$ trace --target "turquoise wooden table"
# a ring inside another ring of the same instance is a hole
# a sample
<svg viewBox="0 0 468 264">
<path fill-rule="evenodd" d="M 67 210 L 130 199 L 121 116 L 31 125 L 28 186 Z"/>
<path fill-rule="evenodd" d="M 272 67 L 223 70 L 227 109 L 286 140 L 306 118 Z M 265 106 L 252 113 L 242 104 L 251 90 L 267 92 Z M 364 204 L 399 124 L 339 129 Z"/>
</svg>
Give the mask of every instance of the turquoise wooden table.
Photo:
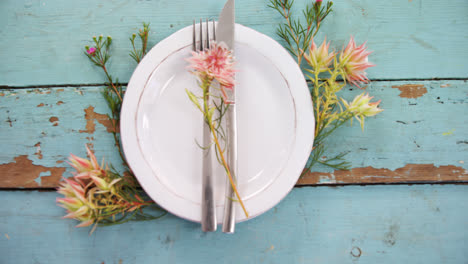
<svg viewBox="0 0 468 264">
<path fill-rule="evenodd" d="M 157 221 L 128 223 L 118 226 L 98 228 L 90 237 L 87 229 L 76 229 L 74 220 L 61 220 L 64 210 L 55 205 L 55 188 L 60 178 L 71 176 L 71 168 L 64 162 L 71 152 L 85 157 L 84 144 L 91 144 L 97 155 L 115 163 L 119 161 L 106 115 L 108 110 L 100 94 L 105 79 L 82 54 L 83 47 L 93 35 L 110 35 L 115 39 L 110 71 L 123 82 L 127 82 L 136 64 L 127 55 L 130 49 L 128 38 L 144 22 L 151 22 L 150 45 L 154 44 L 191 22 L 194 17 L 216 17 L 225 1 L 206 0 L 192 1 L 132 1 L 116 0 L 94 1 L 27 0 L 23 1 L 5 0 L 0 3 L 0 146 L 0 263 L 296 263 L 468 263 L 468 144 L 468 1 L 404 0 L 389 1 L 355 0 L 336 1 L 333 14 L 328 18 L 319 36 L 320 41 L 326 35 L 338 50 L 353 34 L 359 43 L 368 40 L 368 48 L 374 51 L 369 60 L 378 65 L 367 72 L 372 82 L 366 90 L 382 101 L 383 114 L 368 120 L 364 133 L 356 125 L 343 127 L 328 143 L 332 153 L 349 151 L 348 159 L 354 164 L 350 171 L 335 171 L 319 167 L 299 180 L 295 189 L 275 208 L 253 220 L 238 225 L 236 234 L 202 233 L 199 225 L 169 215 Z M 236 21 L 277 39 L 274 29 L 281 17 L 260 0 L 238 0 Z M 362 91 L 349 87 L 342 92 L 343 97 L 350 99 Z M 308 1 L 296 0 L 296 7 L 301 7 Z"/>
</svg>

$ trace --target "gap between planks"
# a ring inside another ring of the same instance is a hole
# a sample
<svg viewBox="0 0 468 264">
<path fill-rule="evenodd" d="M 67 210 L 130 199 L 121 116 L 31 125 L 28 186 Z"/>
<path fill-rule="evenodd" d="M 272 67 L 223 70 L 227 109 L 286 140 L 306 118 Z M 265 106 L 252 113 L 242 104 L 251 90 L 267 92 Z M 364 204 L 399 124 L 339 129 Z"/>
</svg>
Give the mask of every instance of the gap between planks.
<svg viewBox="0 0 468 264">
<path fill-rule="evenodd" d="M 83 84 L 60 84 L 38 85 L 16 86 L 0 85 L 0 89 L 20 89 L 43 88 L 53 88 L 76 87 L 99 87 L 106 86 L 106 83 L 87 83 Z M 402 82 L 423 81 L 452 81 L 456 80 L 463 81 L 468 81 L 468 77 L 462 77 L 458 78 L 452 77 L 454 78 L 403 78 L 397 79 L 399 78 L 393 79 L 371 79 L 368 83 L 377 82 Z M 122 86 L 127 86 L 129 83 L 117 83 Z"/>
<path fill-rule="evenodd" d="M 460 181 L 450 181 L 432 182 L 430 181 L 426 182 L 408 182 L 386 183 L 339 183 L 333 184 L 335 183 L 325 184 L 313 184 L 295 185 L 293 189 L 306 188 L 312 188 L 329 187 L 333 188 L 337 187 L 358 186 L 368 186 L 391 185 L 405 185 L 409 186 L 418 185 L 468 185 L 468 182 Z M 48 188 L 0 188 L 0 192 L 5 191 L 19 191 L 28 192 L 32 191 L 45 192 L 54 192 L 58 189 L 54 188 L 46 187 Z"/>
</svg>

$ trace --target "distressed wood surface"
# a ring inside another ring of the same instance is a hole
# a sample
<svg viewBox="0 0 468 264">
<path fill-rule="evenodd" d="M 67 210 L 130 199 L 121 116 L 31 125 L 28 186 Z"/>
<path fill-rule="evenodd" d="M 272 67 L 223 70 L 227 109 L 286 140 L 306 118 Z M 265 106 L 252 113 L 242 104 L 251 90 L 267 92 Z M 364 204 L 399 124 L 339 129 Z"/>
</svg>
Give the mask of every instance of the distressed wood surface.
<svg viewBox="0 0 468 264">
<path fill-rule="evenodd" d="M 60 178 L 70 176 L 70 167 L 64 162 L 70 153 L 85 156 L 84 144 L 90 144 L 99 158 L 104 157 L 119 169 L 121 164 L 113 141 L 105 103 L 99 93 L 105 77 L 92 66 L 81 52 L 93 35 L 111 35 L 114 41 L 110 72 L 126 83 L 136 65 L 127 55 L 130 49 L 128 38 L 144 22 L 151 22 L 150 46 L 200 17 L 216 17 L 224 1 L 206 0 L 195 1 L 139 0 L 68 1 L 54 0 L 0 1 L 0 113 L 0 188 L 25 190 L 1 190 L 0 223 L 0 263 L 195 263 L 435 263 L 465 263 L 468 258 L 467 185 L 400 185 L 325 187 L 320 185 L 408 183 L 468 183 L 468 151 L 468 54 L 466 50 L 468 35 L 468 1 L 406 0 L 387 1 L 353 0 L 336 1 L 333 15 L 328 19 L 317 39 L 321 41 L 326 34 L 335 49 L 340 49 L 353 34 L 359 43 L 368 40 L 369 49 L 374 51 L 369 60 L 379 66 L 370 69 L 368 76 L 377 81 L 366 87 L 369 93 L 382 101 L 383 113 L 376 118 L 368 118 L 364 134 L 357 125 L 342 127 L 328 143 L 330 155 L 344 151 L 353 167 L 346 172 L 317 167 L 299 180 L 298 185 L 317 185 L 321 187 L 296 188 L 275 208 L 253 220 L 238 225 L 235 236 L 201 232 L 199 225 L 169 215 L 158 221 L 137 222 L 99 229 L 90 237 L 85 229 L 74 229 L 75 220 L 62 220 L 65 211 L 55 205 L 56 192 L 29 191 L 55 187 Z M 277 39 L 274 30 L 281 17 L 267 6 L 268 0 L 237 0 L 236 21 Z M 347 88 L 342 94 L 347 100 L 363 91 Z M 308 0 L 296 0 L 297 7 L 301 9 Z"/>
<path fill-rule="evenodd" d="M 367 91 L 378 99 L 383 99 L 381 106 L 386 110 L 376 118 L 369 118 L 364 133 L 357 124 L 343 126 L 328 143 L 330 155 L 341 151 L 348 152 L 347 159 L 354 165 L 350 171 L 332 171 L 326 168 L 315 167 L 314 172 L 308 173 L 298 182 L 299 185 L 346 184 L 468 182 L 468 121 L 466 113 L 468 104 L 468 83 L 464 81 L 419 81 L 407 82 L 384 81 L 374 82 L 367 87 Z M 112 138 L 110 122 L 107 117 L 107 107 L 100 93 L 101 87 L 66 87 L 62 88 L 38 88 L 5 90 L 0 93 L 0 140 L 4 149 L 0 154 L 0 188 L 48 188 L 55 187 L 62 176 L 71 176 L 69 165 L 64 162 L 70 153 L 85 156 L 84 144 L 88 143 L 95 150 L 97 157 L 103 157 L 108 161 L 119 167 L 120 161 Z M 341 95 L 349 100 L 363 91 L 348 87 Z"/>
<path fill-rule="evenodd" d="M 128 80 L 135 66 L 128 56 L 130 45 L 128 38 L 144 21 L 151 23 L 153 29 L 150 35 L 153 44 L 181 28 L 191 24 L 194 18 L 203 17 L 217 17 L 224 1 L 201 0 L 195 2 L 158 0 L 148 1 L 106 0 L 97 2 L 90 0 L 74 1 L 52 0 L 45 1 L 19 0 L 6 0 L 0 2 L 0 34 L 2 38 L 0 45 L 0 85 L 14 86 L 64 84 L 103 83 L 105 79 L 100 73 L 96 73 L 82 54 L 84 45 L 89 44 L 92 35 L 113 35 L 115 56 L 109 69 L 124 82 Z M 368 40 L 368 47 L 376 52 L 369 59 L 379 66 L 369 70 L 369 78 L 374 79 L 467 78 L 468 74 L 466 43 L 468 36 L 468 1 L 464 0 L 441 1 L 435 0 L 398 0 L 394 1 L 354 0 L 336 1 L 333 15 L 326 21 L 318 39 L 322 40 L 325 34 L 333 42 L 332 47 L 339 48 L 354 34 L 359 43 Z M 281 16 L 267 6 L 268 0 L 237 0 L 236 15 L 237 22 L 249 26 L 278 40 L 274 32 Z M 309 0 L 296 0 L 297 9 L 303 7 Z"/>
<path fill-rule="evenodd" d="M 102 264 L 165 263 L 306 263 L 411 263 L 416 264 L 465 263 L 468 258 L 467 244 L 468 236 L 468 198 L 465 185 L 444 185 L 440 186 L 428 185 L 408 186 L 400 185 L 395 186 L 349 186 L 343 187 L 297 188 L 277 206 L 265 214 L 237 226 L 235 235 L 226 235 L 219 231 L 215 233 L 201 233 L 199 225 L 169 215 L 158 221 L 146 222 L 131 222 L 118 226 L 98 228 L 94 234 L 88 237 L 87 228 L 75 229 L 76 221 L 60 218 L 65 210 L 54 205 L 55 193 L 45 192 L 2 192 L 2 204 L 0 208 L 0 250 L 2 263 L 91 263 Z"/>
</svg>

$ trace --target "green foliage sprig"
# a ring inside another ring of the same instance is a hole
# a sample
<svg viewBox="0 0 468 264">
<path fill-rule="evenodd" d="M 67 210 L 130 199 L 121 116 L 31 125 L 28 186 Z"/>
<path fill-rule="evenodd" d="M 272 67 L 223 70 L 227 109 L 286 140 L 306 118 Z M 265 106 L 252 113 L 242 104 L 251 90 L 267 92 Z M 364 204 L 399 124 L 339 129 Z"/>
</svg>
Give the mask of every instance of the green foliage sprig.
<svg viewBox="0 0 468 264">
<path fill-rule="evenodd" d="M 326 6 L 322 6 L 320 0 L 311 5 L 308 3 L 302 13 L 303 15 L 303 20 L 293 16 L 292 8 L 295 0 L 270 0 L 270 4 L 268 6 L 278 11 L 284 18 L 285 22 L 278 25 L 277 34 L 287 44 L 285 47 L 289 52 L 295 56 L 300 66 L 305 52 L 310 45 L 310 41 L 316 36 L 322 24 L 321 22 L 325 19 L 332 10 L 333 2 L 328 2 Z"/>
<path fill-rule="evenodd" d="M 136 36 L 135 32 L 130 39 L 133 49 L 130 54 L 131 57 L 138 63 L 140 62 L 142 58 L 146 55 L 147 49 L 148 38 L 149 30 L 150 30 L 149 23 L 143 23 L 143 28 L 139 30 L 138 35 L 140 37 L 141 45 L 141 49 L 137 49 L 135 46 L 135 42 Z"/>
<path fill-rule="evenodd" d="M 84 54 L 89 58 L 92 63 L 103 71 L 107 79 L 106 86 L 101 92 L 111 112 L 108 117 L 112 124 L 112 133 L 122 161 L 124 165 L 124 171 L 122 175 L 111 165 L 97 165 L 94 155 L 88 148 L 88 154 L 92 160 L 83 159 L 72 155 L 70 159 L 72 165 L 76 170 L 73 179 L 68 179 L 63 182 L 58 192 L 66 196 L 59 201 L 68 211 L 69 217 L 82 221 L 81 227 L 94 223 L 91 233 L 97 225 L 112 225 L 124 223 L 131 220 L 139 221 L 157 219 L 165 215 L 166 211 L 154 204 L 142 190 L 128 164 L 122 150 L 119 133 L 120 113 L 125 92 L 121 83 L 109 73 L 107 66 L 111 57 L 111 49 L 112 39 L 109 35 L 106 39 L 102 36 L 92 38 L 93 46 L 85 46 Z M 149 24 L 144 23 L 138 34 L 141 41 L 141 50 L 135 47 L 136 33 L 130 39 L 133 49 L 130 53 L 130 57 L 138 63 L 142 60 L 147 51 L 148 37 L 150 29 Z M 143 208 L 153 209 L 157 211 L 156 215 L 143 212 Z"/>
<path fill-rule="evenodd" d="M 310 171 L 313 166 L 318 163 L 339 170 L 348 170 L 351 164 L 344 159 L 347 153 L 343 152 L 331 157 L 325 157 L 326 150 L 325 139 L 346 122 L 355 118 L 361 123 L 361 127 L 364 128 L 364 118 L 378 114 L 382 110 L 377 107 L 380 101 L 371 103 L 372 98 L 364 94 L 359 95 L 350 103 L 337 95 L 346 85 L 348 81 L 359 87 L 359 83 L 368 81 L 364 70 L 369 67 L 375 66 L 367 62 L 367 56 L 370 54 L 363 45 L 357 46 L 352 38 L 346 48 L 339 53 L 328 51 L 329 44 L 325 40 L 321 46 L 317 47 L 313 40 L 321 27 L 325 18 L 332 12 L 333 1 L 328 1 L 324 6 L 321 0 L 315 2 L 311 5 L 307 5 L 303 11 L 303 19 L 295 18 L 292 11 L 294 0 L 270 0 L 270 6 L 282 15 L 284 22 L 278 25 L 277 34 L 285 43 L 285 47 L 296 59 L 298 64 L 305 74 L 309 83 L 314 109 L 315 122 L 314 145 L 309 161 L 303 173 Z M 307 63 L 302 63 L 304 58 Z"/>
</svg>

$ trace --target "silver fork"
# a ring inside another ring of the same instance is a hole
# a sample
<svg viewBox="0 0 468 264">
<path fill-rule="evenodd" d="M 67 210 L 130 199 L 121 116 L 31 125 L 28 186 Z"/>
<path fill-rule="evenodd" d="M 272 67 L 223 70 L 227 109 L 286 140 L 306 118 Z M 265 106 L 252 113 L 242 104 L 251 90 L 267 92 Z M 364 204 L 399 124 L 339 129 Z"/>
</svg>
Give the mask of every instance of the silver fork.
<svg viewBox="0 0 468 264">
<path fill-rule="evenodd" d="M 216 207 L 214 199 L 214 191 L 213 174 L 211 164 L 211 153 L 210 149 L 211 141 L 210 129 L 205 119 L 203 122 L 203 146 L 208 148 L 204 150 L 202 169 L 202 210 L 201 219 L 202 231 L 207 232 L 216 231 L 217 227 L 216 212 Z M 194 19 L 193 24 L 193 38 L 192 47 L 193 51 L 202 51 L 210 47 L 209 21 L 206 18 L 206 29 L 205 40 L 203 40 L 203 24 L 202 19 L 200 19 L 199 34 L 199 44 L 197 47 L 196 27 Z M 216 40 L 215 31 L 215 24 L 213 20 L 213 39 Z M 205 100 L 209 100 L 208 96 Z"/>
</svg>

